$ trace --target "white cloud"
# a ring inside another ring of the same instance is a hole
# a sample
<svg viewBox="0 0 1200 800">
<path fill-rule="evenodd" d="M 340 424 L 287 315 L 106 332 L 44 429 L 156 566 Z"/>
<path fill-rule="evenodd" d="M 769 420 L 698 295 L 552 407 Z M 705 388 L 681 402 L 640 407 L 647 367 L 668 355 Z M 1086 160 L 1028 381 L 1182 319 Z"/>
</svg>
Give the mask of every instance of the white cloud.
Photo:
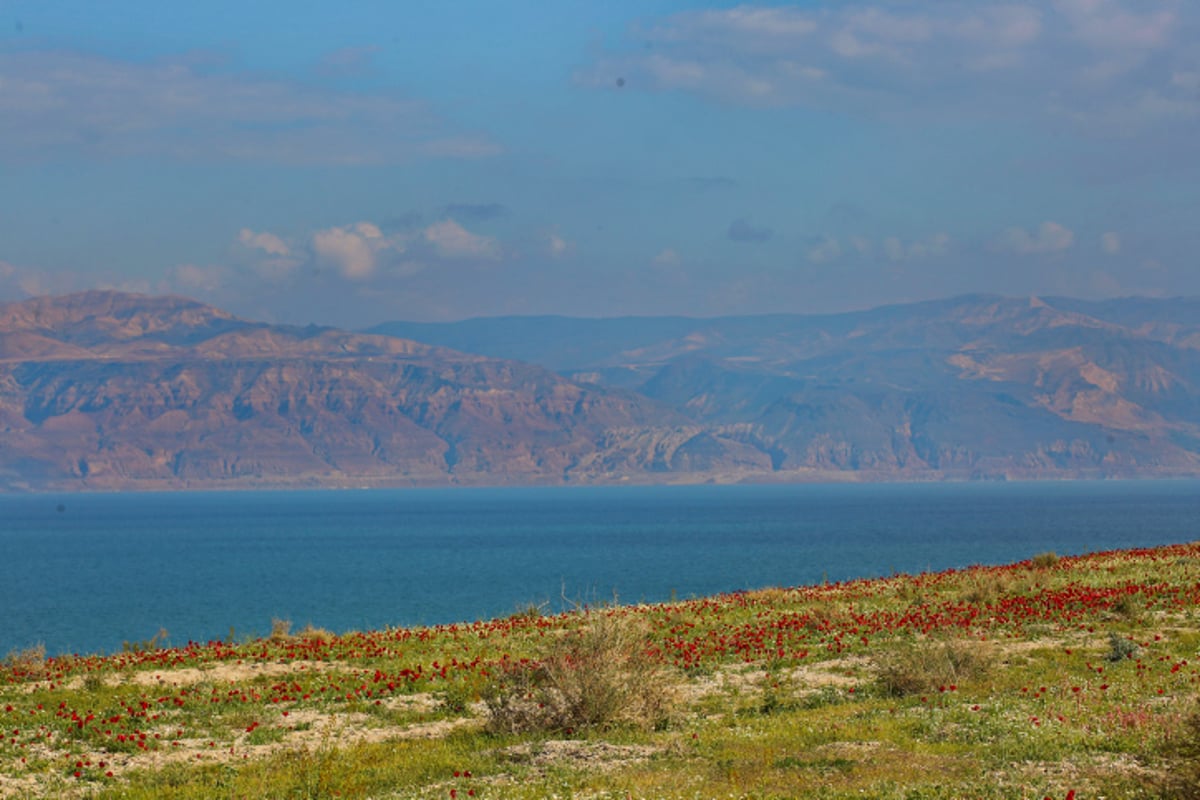
<svg viewBox="0 0 1200 800">
<path fill-rule="evenodd" d="M 903 260 L 905 253 L 904 247 L 901 241 L 896 237 L 887 237 L 884 241 L 884 251 L 889 260 L 896 261 Z"/>
<path fill-rule="evenodd" d="M 869 256 L 873 251 L 873 247 L 872 242 L 868 238 L 861 236 L 850 236 L 847 241 L 850 247 L 861 256 Z"/>
<path fill-rule="evenodd" d="M 1102 234 L 1100 238 L 1101 242 L 1101 246 L 1104 252 L 1110 255 L 1114 255 L 1120 251 L 1122 244 L 1119 234 L 1111 231 Z"/>
<path fill-rule="evenodd" d="M 1001 236 L 997 243 L 1000 248 L 1021 255 L 1051 254 L 1062 252 L 1070 248 L 1074 242 L 1074 232 L 1062 225 L 1052 221 L 1042 223 L 1036 232 L 1032 233 L 1022 228 L 1010 228 Z"/>
<path fill-rule="evenodd" d="M 424 105 L 391 93 L 347 92 L 249 74 L 198 68 L 194 60 L 128 61 L 77 52 L 28 50 L 0 53 L 0 143 L 0 160 L 15 161 L 61 157 L 163 157 L 185 160 L 229 160 L 292 164 L 369 164 L 394 163 L 424 157 L 472 157 L 497 153 L 497 147 L 486 139 L 448 130 Z"/>
<path fill-rule="evenodd" d="M 681 262 L 681 258 L 675 249 L 667 248 L 658 253 L 653 259 L 653 263 L 660 266 L 678 266 Z"/>
<path fill-rule="evenodd" d="M 239 232 L 236 241 L 241 249 L 235 254 L 238 263 L 249 268 L 260 277 L 273 282 L 279 282 L 285 279 L 297 269 L 308 257 L 304 247 L 297 248 L 285 241 L 282 237 L 270 232 L 257 232 L 243 227 Z"/>
<path fill-rule="evenodd" d="M 345 277 L 355 280 L 369 279 L 375 270 L 378 254 L 385 251 L 404 252 L 404 245 L 401 241 L 385 238 L 377 226 L 369 222 L 360 222 L 353 225 L 330 228 L 316 232 L 312 237 L 312 250 L 318 261 L 335 267 Z"/>
<path fill-rule="evenodd" d="M 270 232 L 242 228 L 237 237 L 237 264 L 244 277 L 253 276 L 268 284 L 285 284 L 315 274 L 333 275 L 358 284 L 361 291 L 384 280 L 410 277 L 438 263 L 477 260 L 497 260 L 504 254 L 497 239 L 472 233 L 455 221 L 447 219 L 421 229 L 408 229 L 398 233 L 386 233 L 376 222 L 364 221 L 316 230 L 296 243 Z M 556 236 L 547 240 L 548 251 L 561 253 L 570 247 L 570 243 Z M 177 279 L 201 281 L 203 275 L 185 269 Z M 556 240 L 560 249 L 554 250 Z"/>
<path fill-rule="evenodd" d="M 1112 0 L 1056 0 L 1053 5 L 1068 21 L 1072 36 L 1098 49 L 1113 50 L 1151 50 L 1166 45 L 1179 22 L 1177 13 L 1165 8 L 1149 9 L 1150 3 L 1131 4 Z"/>
<path fill-rule="evenodd" d="M 424 230 L 424 238 L 434 249 L 439 256 L 452 259 L 497 259 L 500 255 L 500 246 L 496 239 L 472 233 L 451 218 L 431 225 Z"/>
<path fill-rule="evenodd" d="M 889 236 L 881 239 L 878 246 L 883 258 L 893 262 L 925 259 L 946 255 L 952 240 L 947 233 L 939 232 L 924 239 L 908 241 L 896 236 Z M 810 263 L 826 263 L 837 260 L 845 255 L 868 257 L 877 252 L 875 243 L 867 237 L 860 235 L 851 235 L 841 239 L 829 236 L 813 237 L 804 255 Z"/>
<path fill-rule="evenodd" d="M 0 299 L 20 300 L 35 296 L 61 294 L 92 288 L 103 288 L 114 283 L 109 276 L 86 275 L 72 270 L 42 268 L 0 261 Z"/>
<path fill-rule="evenodd" d="M 743 5 L 731 9 L 688 12 L 679 16 L 687 18 L 690 35 L 707 35 L 718 41 L 722 41 L 731 34 L 742 37 L 747 46 L 769 47 L 773 42 L 791 46 L 798 40 L 802 40 L 818 29 L 818 22 L 809 14 L 796 8 L 782 7 L 759 7 Z M 648 32 L 652 38 L 671 40 L 684 34 L 678 26 L 669 23 L 662 27 Z"/>
<path fill-rule="evenodd" d="M 256 233 L 243 227 L 238 236 L 238 241 L 246 247 L 257 249 L 276 256 L 286 256 L 290 254 L 290 250 L 286 243 L 277 235 L 267 232 Z"/>
<path fill-rule="evenodd" d="M 932 235 L 928 239 L 910 243 L 907 252 L 908 258 L 919 259 L 945 255 L 948 249 L 950 238 L 948 234 L 943 232 Z"/>
<path fill-rule="evenodd" d="M 556 258 L 565 254 L 571 247 L 570 243 L 562 237 L 553 233 L 546 235 L 546 249 L 549 255 Z"/>
<path fill-rule="evenodd" d="M 842 248 L 837 239 L 830 237 L 823 237 L 809 247 L 806 253 L 807 260 L 813 263 L 825 263 L 835 260 L 841 256 L 842 252 Z"/>
<path fill-rule="evenodd" d="M 185 293 L 200 292 L 211 293 L 223 287 L 229 279 L 229 269 L 221 265 L 203 266 L 191 264 L 181 264 L 168 271 L 164 287 L 168 291 L 179 291 Z"/>
<path fill-rule="evenodd" d="M 907 243 L 898 237 L 893 236 L 885 238 L 883 245 L 884 253 L 889 260 L 895 262 L 910 260 L 918 260 L 941 256 L 947 253 L 951 239 L 947 233 L 939 232 L 925 239 L 912 241 Z"/>
<path fill-rule="evenodd" d="M 374 271 L 375 257 L 367 240 L 353 231 L 342 228 L 332 228 L 315 233 L 312 238 L 312 247 L 318 258 L 338 268 L 345 277 L 356 278 L 366 278 Z"/>
<path fill-rule="evenodd" d="M 1019 0 L 944 0 L 934 5 L 893 0 L 868 0 L 840 4 L 767 6 L 745 5 L 726 10 L 688 11 L 667 15 L 632 29 L 626 50 L 609 50 L 575 78 L 593 86 L 612 86 L 612 75 L 623 75 L 630 89 L 689 91 L 726 102 L 755 106 L 816 107 L 874 115 L 889 114 L 927 115 L 933 110 L 989 116 L 1036 115 L 1067 116 L 1094 132 L 1098 123 L 1146 126 L 1180 117 L 1179 104 L 1200 111 L 1200 95 L 1189 89 L 1198 66 L 1190 43 L 1196 41 L 1200 5 L 1169 0 L 1056 0 L 1048 4 Z M 1170 116 L 1149 115 L 1136 102 L 1148 94 L 1161 97 Z"/>
</svg>

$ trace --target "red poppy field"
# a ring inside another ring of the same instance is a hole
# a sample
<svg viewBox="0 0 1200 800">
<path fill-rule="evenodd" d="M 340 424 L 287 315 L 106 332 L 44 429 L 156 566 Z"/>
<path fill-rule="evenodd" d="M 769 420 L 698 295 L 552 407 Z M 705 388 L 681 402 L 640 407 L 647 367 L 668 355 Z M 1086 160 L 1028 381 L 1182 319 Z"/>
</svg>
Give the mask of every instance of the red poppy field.
<svg viewBox="0 0 1200 800">
<path fill-rule="evenodd" d="M 36 650 L 9 654 L 0 671 L 0 797 L 470 797 L 709 798 L 859 797 L 930 798 L 1200 797 L 1200 543 L 1060 558 L 1048 553 L 1017 564 L 733 594 L 658 605 L 578 607 L 556 615 L 530 608 L 503 619 L 434 627 L 334 634 L 276 624 L 272 637 L 242 642 L 140 643 L 114 655 L 47 658 Z"/>
</svg>

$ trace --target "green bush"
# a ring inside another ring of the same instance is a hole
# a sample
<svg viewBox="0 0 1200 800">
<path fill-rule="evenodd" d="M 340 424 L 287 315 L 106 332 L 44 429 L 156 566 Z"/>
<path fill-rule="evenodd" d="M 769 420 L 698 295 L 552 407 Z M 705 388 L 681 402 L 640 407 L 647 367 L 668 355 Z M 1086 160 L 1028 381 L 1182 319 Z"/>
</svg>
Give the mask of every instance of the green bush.
<svg viewBox="0 0 1200 800">
<path fill-rule="evenodd" d="M 1106 657 L 1109 662 L 1118 662 L 1133 658 L 1136 654 L 1138 650 L 1137 645 L 1131 640 L 1110 631 L 1109 635 L 1110 650 Z"/>
</svg>

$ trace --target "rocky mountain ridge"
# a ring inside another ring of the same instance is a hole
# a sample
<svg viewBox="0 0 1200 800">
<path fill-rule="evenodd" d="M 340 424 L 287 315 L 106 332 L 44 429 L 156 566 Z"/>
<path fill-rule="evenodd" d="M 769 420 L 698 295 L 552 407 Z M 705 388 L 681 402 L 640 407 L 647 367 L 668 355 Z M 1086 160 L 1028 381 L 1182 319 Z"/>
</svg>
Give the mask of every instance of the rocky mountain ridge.
<svg viewBox="0 0 1200 800">
<path fill-rule="evenodd" d="M 91 292 L 0 305 L 0 490 L 309 487 L 730 481 L 879 480 L 1200 476 L 1200 301 L 1021 299 L 975 296 L 837 315 L 583 320 L 564 318 L 501 318 L 440 325 L 388 324 L 366 333 L 250 322 L 186 298 Z"/>
<path fill-rule="evenodd" d="M 1197 474 L 1200 455 L 1200 300 L 1139 298 L 1094 302 L 1062 298 L 1010 298 L 976 295 L 833 315 L 773 315 L 703 319 L 672 318 L 605 320 L 540 319 L 553 336 L 533 338 L 537 323 L 531 318 L 494 318 L 443 324 L 390 323 L 373 329 L 510 358 L 535 358 L 576 380 L 635 391 L 769 454 L 777 477 L 800 477 L 809 472 L 884 479 L 1126 477 Z"/>
<path fill-rule="evenodd" d="M 672 411 L 637 395 L 576 384 L 538 366 L 466 354 L 393 337 L 253 323 L 186 299 L 92 292 L 0 307 L 0 486 L 12 489 L 446 485 L 458 483 L 548 483 L 607 480 L 654 463 L 709 470 L 737 464 L 756 455 L 742 443 L 720 439 Z"/>
</svg>

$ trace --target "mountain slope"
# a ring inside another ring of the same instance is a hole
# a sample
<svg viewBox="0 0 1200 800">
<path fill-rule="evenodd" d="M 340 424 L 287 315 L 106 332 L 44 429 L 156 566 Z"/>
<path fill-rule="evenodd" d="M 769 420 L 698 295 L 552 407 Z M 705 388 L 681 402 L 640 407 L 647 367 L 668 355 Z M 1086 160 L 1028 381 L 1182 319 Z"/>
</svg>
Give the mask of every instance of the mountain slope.
<svg viewBox="0 0 1200 800">
<path fill-rule="evenodd" d="M 1043 477 L 1190 474 L 1200 472 L 1200 301 L 1132 299 L 1091 303 L 1079 300 L 971 296 L 836 315 L 779 315 L 688 320 L 677 318 L 572 321 L 554 317 L 551 335 L 531 344 L 529 320 L 495 319 L 436 326 L 382 325 L 377 331 L 410 330 L 433 342 L 452 338 L 458 346 L 516 359 L 536 355 L 572 378 L 634 390 L 769 454 L 775 471 L 837 470 L 889 477 Z"/>
<path fill-rule="evenodd" d="M 642 397 L 577 384 L 537 366 L 470 355 L 391 337 L 357 334 L 331 329 L 270 326 L 243 320 L 183 298 L 150 298 L 107 291 L 0 306 L 0 486 L 109 488 L 250 485 L 386 485 L 587 481 L 611 479 L 614 468 L 624 473 L 735 468 L 767 461 L 751 447 L 701 431 L 684 417 Z M 654 449 L 675 453 L 694 439 L 704 458 L 665 460 Z"/>
<path fill-rule="evenodd" d="M 91 292 L 0 306 L 0 489 L 80 489 L 282 486 L 360 486 L 770 480 L 895 480 L 1175 476 L 1200 474 L 1200 310 L 1193 300 L 1087 302 L 973 296 L 837 315 L 593 320 L 510 318 L 436 326 L 387 325 L 373 333 L 253 323 L 185 298 Z M 431 345 L 391 335 L 403 329 L 433 340 Z M 450 344 L 486 351 L 482 356 L 440 346 Z"/>
</svg>

